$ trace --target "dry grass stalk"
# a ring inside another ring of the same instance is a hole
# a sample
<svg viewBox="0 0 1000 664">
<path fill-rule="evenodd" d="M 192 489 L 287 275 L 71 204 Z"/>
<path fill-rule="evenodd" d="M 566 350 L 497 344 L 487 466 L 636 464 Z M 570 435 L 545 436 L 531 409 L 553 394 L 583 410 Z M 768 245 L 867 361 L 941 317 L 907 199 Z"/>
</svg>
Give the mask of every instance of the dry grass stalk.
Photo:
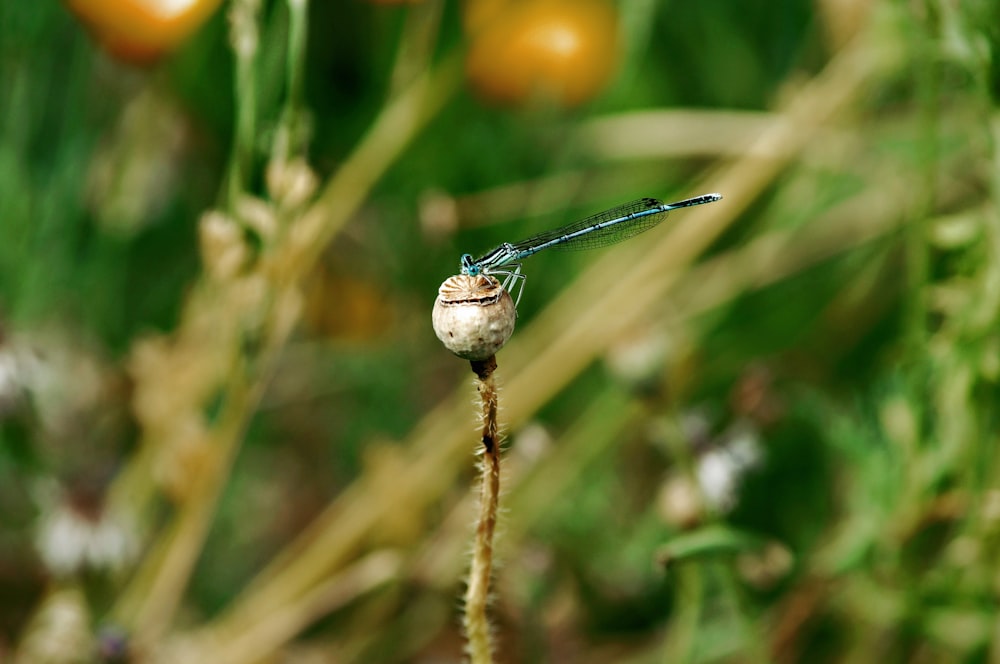
<svg viewBox="0 0 1000 664">
<path fill-rule="evenodd" d="M 464 628 L 466 632 L 467 646 L 472 664 L 488 664 L 493 661 L 490 629 L 487 613 L 493 553 L 493 542 L 498 510 L 500 474 L 500 456 L 497 417 L 498 396 L 493 375 L 496 368 L 495 356 L 483 361 L 472 361 L 472 368 L 477 377 L 477 389 L 482 406 L 482 429 L 483 456 L 481 464 L 482 479 L 479 516 L 474 541 L 473 556 L 465 598 Z"/>
</svg>

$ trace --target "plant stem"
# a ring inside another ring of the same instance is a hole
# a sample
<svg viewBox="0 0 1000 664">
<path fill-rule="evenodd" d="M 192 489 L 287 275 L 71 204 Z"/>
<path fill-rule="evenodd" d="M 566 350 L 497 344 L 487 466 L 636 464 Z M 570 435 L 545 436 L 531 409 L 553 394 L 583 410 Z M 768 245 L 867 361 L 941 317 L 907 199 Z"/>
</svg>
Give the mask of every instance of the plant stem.
<svg viewBox="0 0 1000 664">
<path fill-rule="evenodd" d="M 483 361 L 472 361 L 472 368 L 478 379 L 477 390 L 480 396 L 483 422 L 482 441 L 483 445 L 482 478 L 479 518 L 475 535 L 473 556 L 465 599 L 464 625 L 468 644 L 468 650 L 472 664 L 487 664 L 493 661 L 489 626 L 486 610 L 488 601 L 493 551 L 493 539 L 497 517 L 499 494 L 500 462 L 497 435 L 497 407 L 498 399 L 493 373 L 496 367 L 495 356 Z"/>
<path fill-rule="evenodd" d="M 286 67 L 287 92 L 286 103 L 286 113 L 290 111 L 300 112 L 304 103 L 304 88 L 308 9 L 309 0 L 287 0 L 290 20 Z"/>
<path fill-rule="evenodd" d="M 231 39 L 236 62 L 234 94 L 236 107 L 235 132 L 226 183 L 227 209 L 232 210 L 236 201 L 248 187 L 251 178 L 256 130 L 256 62 L 259 40 L 259 24 L 260 0 L 243 0 L 234 4 L 231 15 Z"/>
</svg>

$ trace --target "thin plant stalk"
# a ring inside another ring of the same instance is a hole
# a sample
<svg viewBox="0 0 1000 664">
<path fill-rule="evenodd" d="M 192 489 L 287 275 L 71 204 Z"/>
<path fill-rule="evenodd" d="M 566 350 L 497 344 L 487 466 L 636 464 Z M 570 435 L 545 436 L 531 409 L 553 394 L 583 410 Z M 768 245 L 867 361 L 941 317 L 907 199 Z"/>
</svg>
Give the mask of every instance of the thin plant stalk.
<svg viewBox="0 0 1000 664">
<path fill-rule="evenodd" d="M 288 44 L 286 78 L 287 82 L 286 113 L 291 110 L 296 112 L 301 110 L 304 102 L 306 41 L 307 33 L 307 23 L 309 0 L 287 0 L 290 22 Z"/>
<path fill-rule="evenodd" d="M 483 458 L 481 464 L 482 474 L 479 515 L 474 541 L 473 555 L 465 598 L 464 625 L 471 664 L 488 664 L 493 662 L 491 636 L 487 613 L 493 553 L 493 542 L 498 510 L 500 473 L 500 457 L 497 418 L 498 395 L 493 375 L 496 368 L 495 355 L 486 360 L 471 362 L 472 368 L 477 377 L 477 390 L 481 401 Z"/>
<path fill-rule="evenodd" d="M 260 9 L 260 0 L 241 0 L 233 5 L 231 12 L 231 38 L 236 61 L 234 93 L 236 100 L 235 134 L 226 185 L 227 202 L 230 210 L 239 197 L 248 187 L 253 165 L 253 157 L 256 128 L 256 64 L 259 42 L 259 31 L 258 20 Z"/>
<path fill-rule="evenodd" d="M 444 7 L 444 2 L 415 3 L 407 12 L 404 25 L 390 79 L 390 98 L 403 91 L 420 73 L 428 68 L 436 46 Z"/>
<path fill-rule="evenodd" d="M 305 105 L 305 81 L 308 10 L 309 0 L 287 0 L 289 23 L 286 57 L 286 91 L 280 124 L 271 153 L 271 160 L 287 161 L 292 157 L 305 155 L 309 133 Z"/>
</svg>

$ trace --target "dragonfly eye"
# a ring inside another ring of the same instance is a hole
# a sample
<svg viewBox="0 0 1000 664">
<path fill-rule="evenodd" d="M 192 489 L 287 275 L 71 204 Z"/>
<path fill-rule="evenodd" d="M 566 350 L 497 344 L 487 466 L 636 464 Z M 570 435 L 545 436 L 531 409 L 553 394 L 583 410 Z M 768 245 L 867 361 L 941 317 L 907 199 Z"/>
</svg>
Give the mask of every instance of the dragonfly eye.
<svg viewBox="0 0 1000 664">
<path fill-rule="evenodd" d="M 460 259 L 461 269 L 461 273 L 471 276 L 477 276 L 480 272 L 480 268 L 478 265 L 474 265 L 474 258 L 469 254 L 463 254 Z"/>
</svg>

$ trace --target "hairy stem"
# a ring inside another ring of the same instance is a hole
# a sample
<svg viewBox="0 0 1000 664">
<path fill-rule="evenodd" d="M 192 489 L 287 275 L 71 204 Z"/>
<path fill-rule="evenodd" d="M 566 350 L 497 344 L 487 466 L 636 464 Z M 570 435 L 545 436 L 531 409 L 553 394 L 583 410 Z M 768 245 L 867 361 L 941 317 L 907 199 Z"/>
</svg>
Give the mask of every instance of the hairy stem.
<svg viewBox="0 0 1000 664">
<path fill-rule="evenodd" d="M 493 540 L 497 516 L 499 495 L 500 461 L 497 434 L 497 405 L 498 399 L 493 373 L 496 367 L 495 356 L 481 362 L 472 361 L 472 367 L 478 379 L 477 388 L 481 400 L 483 425 L 482 438 L 483 447 L 482 476 L 479 517 L 475 536 L 473 554 L 465 599 L 464 625 L 468 644 L 468 650 L 472 664 L 484 664 L 493 662 L 490 629 L 486 612 L 488 600 L 493 552 Z"/>
</svg>

